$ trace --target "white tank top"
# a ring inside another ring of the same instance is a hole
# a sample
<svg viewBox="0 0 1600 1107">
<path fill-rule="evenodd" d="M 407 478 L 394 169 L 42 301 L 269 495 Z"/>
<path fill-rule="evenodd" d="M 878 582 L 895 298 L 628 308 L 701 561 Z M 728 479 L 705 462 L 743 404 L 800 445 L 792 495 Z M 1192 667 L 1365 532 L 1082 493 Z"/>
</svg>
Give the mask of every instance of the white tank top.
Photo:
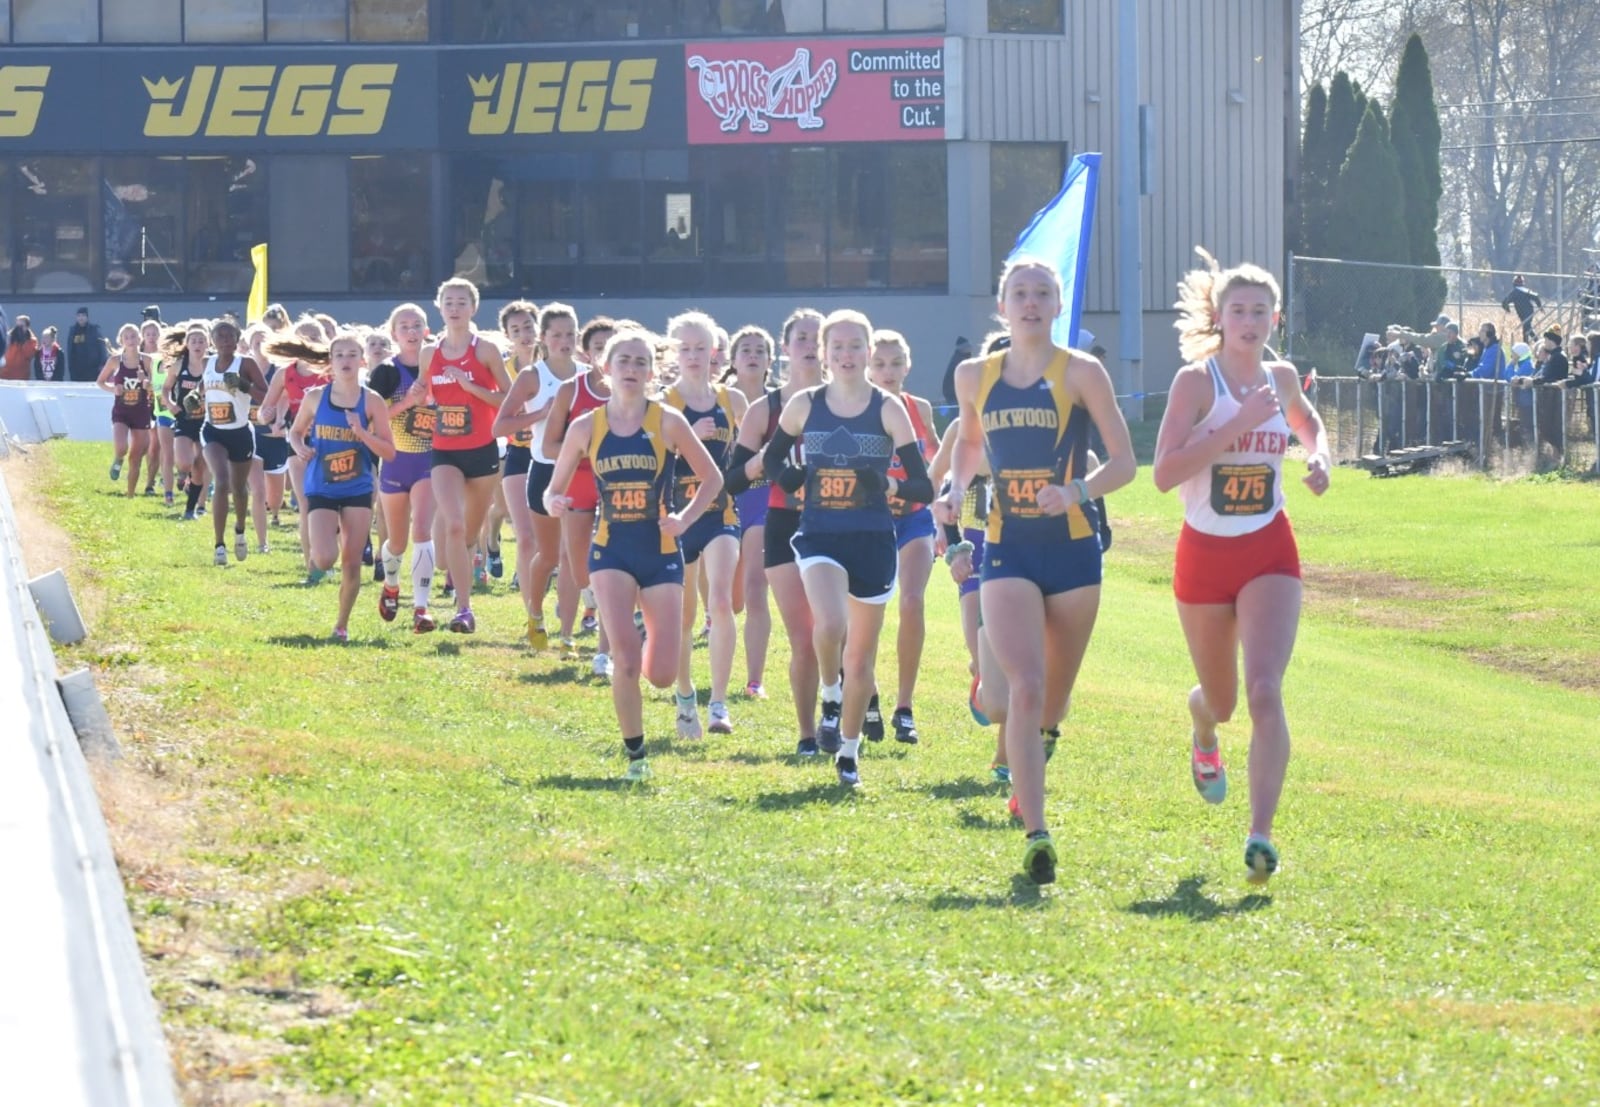
<svg viewBox="0 0 1600 1107">
<path fill-rule="evenodd" d="M 548 409 L 561 385 L 565 382 L 552 371 L 542 358 L 532 368 L 539 373 L 539 388 L 534 398 L 529 401 L 525 410 L 531 413 Z M 556 459 L 547 456 L 544 449 L 545 434 L 548 418 L 534 424 L 531 449 L 534 460 L 544 464 L 554 464 Z"/>
<path fill-rule="evenodd" d="M 226 370 L 218 370 L 215 355 L 208 356 L 202 376 L 201 386 L 203 390 L 205 422 L 218 429 L 235 429 L 247 426 L 251 400 L 249 391 L 234 391 L 227 388 L 224 382 L 225 372 L 239 373 L 243 358 L 237 353 Z"/>
<path fill-rule="evenodd" d="M 1180 497 L 1185 507 L 1185 522 L 1200 533 L 1230 538 L 1252 533 L 1270 524 L 1284 508 L 1283 458 L 1291 433 L 1280 402 L 1278 408 L 1264 423 L 1240 435 L 1220 457 L 1180 486 Z M 1213 384 L 1213 399 L 1209 414 L 1191 431 L 1190 440 L 1213 434 L 1237 415 L 1240 407 L 1213 357 L 1206 362 Z M 1276 385 L 1270 371 L 1263 369 L 1268 386 L 1276 392 Z"/>
</svg>

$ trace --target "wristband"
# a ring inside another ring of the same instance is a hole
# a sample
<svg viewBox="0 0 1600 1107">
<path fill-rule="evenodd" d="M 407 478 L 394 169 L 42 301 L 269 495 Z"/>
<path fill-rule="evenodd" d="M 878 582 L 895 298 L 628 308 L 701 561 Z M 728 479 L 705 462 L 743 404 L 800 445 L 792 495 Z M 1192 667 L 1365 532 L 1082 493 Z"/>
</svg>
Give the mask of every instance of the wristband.
<svg viewBox="0 0 1600 1107">
<path fill-rule="evenodd" d="M 1072 480 L 1071 484 L 1078 494 L 1078 500 L 1077 502 L 1080 507 L 1089 502 L 1090 498 L 1085 480 L 1081 478 L 1076 478 Z"/>
<path fill-rule="evenodd" d="M 952 566 L 956 558 L 966 554 L 970 555 L 974 550 L 974 544 L 969 541 L 963 540 L 948 547 L 944 556 L 947 566 Z"/>
</svg>

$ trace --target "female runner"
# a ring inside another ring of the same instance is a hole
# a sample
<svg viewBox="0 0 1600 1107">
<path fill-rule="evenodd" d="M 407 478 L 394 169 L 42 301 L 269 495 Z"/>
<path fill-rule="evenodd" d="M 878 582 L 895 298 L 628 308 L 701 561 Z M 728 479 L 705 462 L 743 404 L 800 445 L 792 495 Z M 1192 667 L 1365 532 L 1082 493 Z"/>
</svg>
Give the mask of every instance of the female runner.
<svg viewBox="0 0 1600 1107">
<path fill-rule="evenodd" d="M 770 593 L 776 602 L 790 648 L 789 679 L 799 730 L 796 753 L 803 758 L 819 754 L 816 724 L 816 708 L 819 678 L 812 617 L 791 539 L 799 527 L 804 484 L 800 483 L 789 489 L 774 482 L 769 491 L 769 506 L 763 538 L 763 561 Z M 763 404 L 754 405 L 742 423 L 728 470 L 728 489 L 737 496 L 766 474 L 761 452 L 777 432 L 782 410 L 795 395 L 823 382 L 823 372 L 818 355 L 818 330 L 824 318 L 814 309 L 798 309 L 788 317 L 781 332 L 783 348 L 788 361 L 788 378 L 782 386 L 768 391 Z M 790 461 L 797 467 L 803 462 L 799 451 Z"/>
<path fill-rule="evenodd" d="M 292 358 L 275 373 L 267 394 L 261 404 L 260 418 L 269 424 L 293 425 L 305 396 L 311 388 L 325 383 L 326 377 L 314 367 L 294 358 L 292 352 L 297 341 L 318 346 L 326 344 L 327 339 L 323 328 L 314 316 L 304 314 L 293 328 L 293 338 L 271 338 L 265 347 L 268 356 Z M 309 570 L 310 562 L 308 514 L 305 508 L 304 475 L 306 462 L 292 451 L 288 459 L 288 475 L 298 509 L 298 527 L 302 556 Z"/>
<path fill-rule="evenodd" d="M 173 443 L 173 414 L 166 406 L 167 359 L 161 348 L 162 330 L 160 322 L 148 318 L 140 326 L 142 353 L 149 357 L 151 366 L 152 400 L 155 416 L 155 424 L 152 431 L 145 495 L 154 495 L 154 482 L 159 474 L 162 480 L 165 506 L 174 507 L 174 481 L 175 469 Z"/>
<path fill-rule="evenodd" d="M 200 391 L 204 362 L 210 347 L 209 325 L 202 321 L 193 321 L 166 332 L 162 345 L 169 362 L 167 405 L 174 413 L 174 440 L 176 464 L 184 477 L 185 508 L 182 519 L 191 522 L 203 509 L 201 501 L 207 482 L 207 473 L 200 438 L 203 421 L 203 405 Z"/>
<path fill-rule="evenodd" d="M 676 725 L 679 738 L 698 739 L 702 732 L 692 672 L 693 648 L 698 592 L 696 575 L 704 574 L 707 610 L 711 625 L 709 636 L 710 671 L 709 732 L 731 735 L 733 727 L 726 701 L 737 635 L 733 605 L 733 593 L 740 546 L 737 509 L 732 498 L 723 492 L 680 538 L 686 580 L 676 696 Z M 699 312 L 686 312 L 668 321 L 667 335 L 676 345 L 678 372 L 676 384 L 663 396 L 663 404 L 680 412 L 707 449 L 719 471 L 729 461 L 735 432 L 749 405 L 743 394 L 714 383 L 712 361 L 718 329 L 711 317 Z M 698 494 L 700 478 L 680 456 L 674 477 L 672 507 L 681 513 Z"/>
<path fill-rule="evenodd" d="M 765 529 L 771 485 L 763 476 L 735 498 L 740 522 L 740 547 L 739 568 L 735 580 L 734 611 L 743 613 L 743 636 L 747 676 L 745 696 L 764 700 L 764 671 L 772 627 L 763 554 Z M 738 330 L 731 342 L 732 364 L 722 378 L 746 398 L 746 409 L 765 397 L 774 351 L 773 337 L 760 326 L 749 325 Z"/>
<path fill-rule="evenodd" d="M 152 361 L 140 350 L 141 336 L 139 328 L 131 323 L 122 325 L 118 332 L 119 352 L 107 360 L 96 381 L 98 387 L 114 395 L 111 416 L 115 454 L 110 470 L 111 481 L 116 482 L 123 472 L 125 458 L 128 462 L 126 497 L 135 497 L 143 460 L 149 450 L 153 411 Z"/>
<path fill-rule="evenodd" d="M 211 327 L 212 355 L 207 359 L 201 385 L 205 420 L 200 437 L 214 484 L 212 515 L 215 545 L 213 562 L 220 567 L 228 563 L 224 540 L 230 497 L 236 514 L 234 552 L 236 560 L 243 561 L 249 552 L 244 528 L 249 509 L 249 480 L 254 456 L 254 438 L 249 417 L 250 408 L 264 398 L 267 386 L 262 373 L 254 360 L 236 353 L 240 330 L 232 321 L 220 319 Z"/>
<path fill-rule="evenodd" d="M 393 621 L 398 611 L 402 559 L 409 541 L 412 546 L 413 632 L 420 635 L 435 630 L 435 622 L 428 610 L 436 557 L 432 531 L 435 513 L 431 472 L 432 443 L 437 413 L 427 402 L 427 389 L 421 378 L 420 357 L 427 330 L 427 318 L 422 308 L 412 302 L 393 308 L 386 327 L 397 348 L 393 357 L 373 370 L 368 385 L 386 402 L 396 453 L 382 464 L 379 480 L 380 506 L 387 520 L 387 538 L 380 548 L 380 558 L 385 570 L 385 585 L 379 596 L 379 615 L 386 622 Z"/>
<path fill-rule="evenodd" d="M 306 510 L 313 549 L 309 583 L 318 583 L 337 559 L 341 565 L 338 613 L 332 636 L 338 643 L 348 641 L 348 623 L 362 583 L 364 546 L 371 529 L 375 458 L 392 459 L 395 453 L 384 400 L 360 382 L 364 345 L 357 334 L 346 330 L 321 349 L 306 341 L 300 356 L 309 363 L 323 362 L 331 368 L 328 385 L 308 391 L 287 437 L 293 450 L 305 463 Z"/>
<path fill-rule="evenodd" d="M 984 624 L 1007 629 L 989 640 L 1008 685 L 1007 724 L 1008 760 L 1019 811 L 1028 837 L 1022 869 L 1040 885 L 1055 880 L 1056 853 L 1044 819 L 1044 729 L 1064 717 L 1099 606 L 1102 552 L 1089 501 L 1128 483 L 1136 472 L 1127 429 L 1105 370 L 1096 359 L 1053 344 L 1050 327 L 1062 308 L 1060 275 L 1046 263 L 1026 258 L 1009 261 L 1001 274 L 998 308 L 1012 338 L 1009 350 L 964 362 L 954 372 L 962 428 L 953 452 L 951 491 L 937 504 L 940 523 L 953 525 L 982 455 L 987 451 L 994 493 L 986 532 L 980 600 Z M 1086 457 L 1088 424 L 1091 420 L 1108 448 L 1109 459 L 1089 472 Z"/>
<path fill-rule="evenodd" d="M 543 498 L 548 512 L 560 518 L 573 503 L 568 491 L 582 455 L 588 456 L 598 486 L 600 518 L 587 559 L 600 614 L 613 646 L 612 696 L 629 761 L 626 780 L 648 780 L 640 683 L 641 674 L 657 687 L 666 688 L 677 676 L 683 581 L 678 539 L 722 492 L 722 476 L 682 415 L 645 397 L 653 372 L 652 336 L 632 330 L 615 333 L 601 356 L 612 386 L 612 394 L 602 405 L 578 417 L 564 435 L 558 460 Z M 669 451 L 686 459 L 701 485 L 683 510 L 668 512 L 671 477 Z M 646 637 L 642 643 L 632 621 L 636 606 L 643 611 Z"/>
<path fill-rule="evenodd" d="M 1192 721 L 1191 776 L 1197 790 L 1209 803 L 1221 803 L 1228 781 L 1218 745 L 1217 725 L 1231 720 L 1238 698 L 1238 654 L 1243 653 L 1245 695 L 1251 722 L 1249 755 L 1250 825 L 1244 852 L 1248 881 L 1265 884 L 1280 862 L 1271 834 L 1291 749 L 1281 687 L 1297 632 L 1302 592 L 1298 551 L 1284 506 L 1283 459 L 1290 432 L 1311 448 L 1303 483 L 1319 497 L 1329 486 L 1330 458 L 1324 425 L 1304 395 L 1292 364 L 1264 360 L 1263 350 L 1278 321 L 1279 289 L 1271 273 L 1250 264 L 1222 271 L 1209 254 L 1199 251 L 1205 265 L 1188 273 L 1179 285 L 1180 347 L 1187 364 L 1174 379 L 1157 441 L 1153 476 L 1160 491 L 1179 488 L 1186 519 L 1177 544 L 1174 587 L 1180 621 L 1199 682 L 1187 696 Z"/>
<path fill-rule="evenodd" d="M 501 354 L 491 343 L 479 341 L 471 320 L 479 305 L 477 286 L 463 278 L 451 278 L 439 286 L 436 302 L 444 322 L 444 334 L 422 351 L 423 381 L 437 410 L 431 470 L 437 509 L 435 526 L 448 572 L 458 584 L 456 599 L 457 610 L 448 627 L 454 633 L 475 633 L 476 625 L 471 606 L 473 557 L 469 544 L 481 531 L 498 476 L 500 459 L 492 424 L 509 384 Z"/>
</svg>

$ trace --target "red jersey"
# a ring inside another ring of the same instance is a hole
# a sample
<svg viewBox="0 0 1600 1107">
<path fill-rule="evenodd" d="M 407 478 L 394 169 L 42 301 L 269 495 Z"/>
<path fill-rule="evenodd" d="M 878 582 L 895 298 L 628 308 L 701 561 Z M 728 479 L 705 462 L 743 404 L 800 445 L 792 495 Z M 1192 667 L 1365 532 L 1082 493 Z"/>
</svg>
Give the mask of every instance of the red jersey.
<svg viewBox="0 0 1600 1107">
<path fill-rule="evenodd" d="M 913 430 L 915 444 L 925 461 L 930 460 L 937 448 L 935 439 L 923 423 L 917 401 L 911 394 L 903 394 L 901 398 L 910 418 Z M 892 515 L 899 517 L 911 515 L 926 506 L 892 497 L 888 500 Z M 908 476 L 897 454 L 890 459 L 888 474 L 898 482 L 904 481 Z"/>
<path fill-rule="evenodd" d="M 569 429 L 580 415 L 605 405 L 607 397 L 595 394 L 588 383 L 589 375 L 587 371 L 575 377 L 575 389 L 568 415 L 567 425 Z M 587 451 L 581 458 L 577 469 L 577 473 L 592 473 L 592 466 Z"/>
<path fill-rule="evenodd" d="M 492 391 L 498 390 L 498 385 L 492 373 L 477 356 L 478 335 L 474 334 L 463 354 L 456 358 L 446 358 L 441 346 L 436 347 L 428 378 L 430 398 L 438 410 L 432 448 L 446 452 L 480 448 L 496 441 L 492 429 L 499 405 L 483 401 L 449 378 L 445 372 L 446 367 L 454 366 L 467 373 L 474 384 Z"/>
<path fill-rule="evenodd" d="M 308 391 L 312 388 L 327 385 L 329 378 L 326 374 L 302 369 L 298 361 L 287 364 L 282 371 L 285 375 L 283 392 L 288 406 L 286 424 L 292 424 Z"/>
</svg>

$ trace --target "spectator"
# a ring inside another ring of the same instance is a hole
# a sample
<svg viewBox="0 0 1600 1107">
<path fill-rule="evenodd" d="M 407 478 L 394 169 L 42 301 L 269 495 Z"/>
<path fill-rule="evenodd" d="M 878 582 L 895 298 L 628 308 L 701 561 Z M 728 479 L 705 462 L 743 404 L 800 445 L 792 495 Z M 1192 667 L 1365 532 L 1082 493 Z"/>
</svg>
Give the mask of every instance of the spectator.
<svg viewBox="0 0 1600 1107">
<path fill-rule="evenodd" d="M 1559 453 L 1561 446 L 1561 433 L 1565 410 L 1562 392 L 1553 387 L 1533 388 L 1537 385 L 1562 387 L 1571 374 L 1570 362 L 1562 347 L 1562 334 L 1559 328 L 1551 328 L 1542 334 L 1536 373 L 1526 383 L 1518 382 L 1537 406 L 1537 428 L 1539 440 L 1548 444 Z"/>
<path fill-rule="evenodd" d="M 41 333 L 41 339 L 33 361 L 33 376 L 35 380 L 52 381 L 60 379 L 64 369 L 63 352 L 58 340 L 58 329 L 53 326 L 48 326 Z"/>
<path fill-rule="evenodd" d="M 1521 324 L 1524 343 L 1533 343 L 1536 333 L 1532 322 L 1535 312 L 1542 304 L 1541 297 L 1526 286 L 1525 278 L 1519 274 L 1514 277 L 1512 288 L 1500 305 L 1506 310 L 1514 311 Z"/>
<path fill-rule="evenodd" d="M 95 382 L 98 378 L 101 370 L 111 353 L 97 324 L 90 322 L 88 309 L 85 305 L 77 310 L 75 323 L 68 333 L 66 379 L 70 381 Z"/>
<path fill-rule="evenodd" d="M 1473 379 L 1486 380 L 1506 380 L 1510 378 L 1508 361 L 1494 325 L 1486 322 L 1480 326 L 1479 338 L 1482 349 L 1476 366 L 1470 375 Z"/>
<path fill-rule="evenodd" d="M 1443 316 L 1447 321 L 1444 327 L 1446 341 L 1435 349 L 1429 368 L 1433 378 L 1442 381 L 1449 381 L 1465 375 L 1467 371 L 1467 345 L 1461 341 L 1458 323 Z"/>
<path fill-rule="evenodd" d="M 31 321 L 27 315 L 19 313 L 15 325 L 9 332 L 0 369 L 0 379 L 11 380 L 29 380 L 34 360 L 39 348 L 39 343 L 31 328 Z"/>
</svg>

